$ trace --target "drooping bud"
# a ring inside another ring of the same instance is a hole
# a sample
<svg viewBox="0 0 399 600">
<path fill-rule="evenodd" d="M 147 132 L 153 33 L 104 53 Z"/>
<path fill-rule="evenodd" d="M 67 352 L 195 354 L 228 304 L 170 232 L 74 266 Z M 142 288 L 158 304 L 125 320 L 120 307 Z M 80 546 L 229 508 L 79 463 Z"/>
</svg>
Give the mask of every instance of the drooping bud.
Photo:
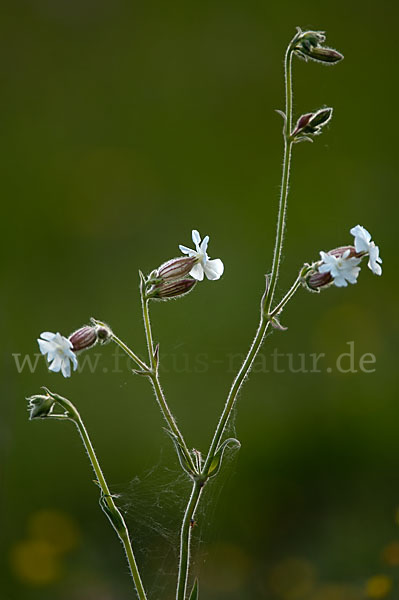
<svg viewBox="0 0 399 600">
<path fill-rule="evenodd" d="M 334 109 L 327 107 L 329 108 L 320 109 L 314 113 L 308 113 L 300 117 L 297 122 L 294 131 L 292 132 L 291 137 L 315 135 L 319 135 L 322 131 L 322 129 L 330 120 Z"/>
<path fill-rule="evenodd" d="M 184 278 L 188 276 L 193 267 L 199 260 L 195 257 L 182 256 L 182 257 L 174 258 L 162 264 L 157 270 L 157 277 L 165 281 L 169 281 Z"/>
<path fill-rule="evenodd" d="M 105 326 L 95 325 L 93 326 L 84 326 L 73 333 L 69 336 L 69 340 L 72 344 L 72 348 L 74 352 L 85 350 L 94 346 L 98 341 L 102 344 L 106 343 L 110 338 L 112 334 L 111 330 Z"/>
<path fill-rule="evenodd" d="M 341 53 L 331 48 L 318 47 L 314 47 L 308 52 L 307 56 L 313 60 L 324 63 L 334 64 L 342 60 L 344 57 Z"/>
<path fill-rule="evenodd" d="M 297 55 L 306 60 L 310 58 L 315 61 L 327 64 L 335 64 L 344 58 L 342 54 L 334 49 L 322 46 L 324 43 L 326 38 L 324 32 L 318 31 L 308 31 L 302 32 L 300 28 L 297 28 L 298 32 L 292 42 L 292 48 Z"/>
<path fill-rule="evenodd" d="M 53 398 L 49 395 L 35 395 L 27 398 L 28 402 L 29 419 L 31 420 L 37 418 L 44 418 L 48 416 L 52 412 L 55 402 Z"/>
<path fill-rule="evenodd" d="M 151 287 L 148 291 L 146 295 L 148 299 L 152 299 L 167 300 L 169 299 L 183 296 L 190 292 L 196 284 L 196 280 L 187 278 L 183 279 L 168 281 L 164 281 Z"/>
</svg>

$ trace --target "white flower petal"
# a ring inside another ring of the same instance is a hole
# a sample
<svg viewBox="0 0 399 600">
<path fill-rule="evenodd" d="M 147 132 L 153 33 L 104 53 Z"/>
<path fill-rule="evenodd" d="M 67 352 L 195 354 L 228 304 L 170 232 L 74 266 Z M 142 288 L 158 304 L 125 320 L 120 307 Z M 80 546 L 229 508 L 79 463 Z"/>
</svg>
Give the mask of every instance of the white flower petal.
<svg viewBox="0 0 399 600">
<path fill-rule="evenodd" d="M 357 225 L 350 230 L 350 232 L 355 238 L 354 242 L 356 251 L 359 252 L 368 252 L 371 239 L 371 235 L 363 226 Z"/>
<path fill-rule="evenodd" d="M 197 248 L 197 251 L 201 240 L 201 238 L 199 233 L 198 230 L 192 230 L 192 238 L 193 242 Z"/>
<path fill-rule="evenodd" d="M 187 254 L 194 253 L 195 255 L 195 251 L 185 246 L 181 245 L 179 245 L 179 247 L 180 251 L 184 254 Z"/>
<path fill-rule="evenodd" d="M 47 355 L 47 360 L 50 364 L 48 369 L 54 372 L 62 371 L 63 375 L 66 377 L 70 377 L 70 360 L 74 366 L 74 370 L 76 370 L 78 365 L 76 354 L 72 350 L 73 346 L 71 341 L 63 336 L 59 333 L 54 334 L 49 332 L 44 332 L 41 336 L 48 339 L 37 339 L 42 354 Z"/>
<path fill-rule="evenodd" d="M 221 259 L 214 259 L 212 260 L 208 260 L 204 266 L 204 270 L 206 275 L 209 280 L 217 280 L 223 275 L 224 269 L 224 265 Z"/>
<path fill-rule="evenodd" d="M 62 366 L 62 357 L 59 355 L 57 355 L 54 359 L 52 363 L 49 367 L 49 371 L 50 370 L 54 372 L 59 372 Z"/>
<path fill-rule="evenodd" d="M 333 282 L 336 287 L 347 287 L 347 282 L 343 276 L 339 276 L 335 278 Z"/>
<path fill-rule="evenodd" d="M 47 332 L 42 332 L 40 335 L 41 338 L 45 340 L 49 341 L 53 340 L 56 335 L 55 333 L 49 332 L 45 331 Z"/>
<path fill-rule="evenodd" d="M 204 278 L 204 269 L 201 263 L 196 263 L 193 267 L 190 272 L 190 275 L 195 279 L 201 282 Z"/>
<path fill-rule="evenodd" d="M 207 251 L 210 236 L 206 235 L 202 241 L 198 230 L 192 230 L 192 239 L 197 250 L 193 250 L 183 245 L 179 245 L 181 252 L 197 259 L 197 262 L 191 270 L 190 275 L 198 281 L 202 281 L 204 278 L 204 271 L 209 280 L 216 280 L 220 278 L 224 271 L 224 266 L 221 260 L 219 259 L 210 260 L 208 256 Z"/>
<path fill-rule="evenodd" d="M 71 352 L 69 357 L 72 362 L 73 365 L 73 369 L 75 372 L 78 367 L 78 361 L 76 355 L 72 352 Z"/>
<path fill-rule="evenodd" d="M 65 378 L 70 377 L 71 373 L 70 367 L 70 363 L 68 359 L 64 359 L 61 364 L 61 369 L 62 373 Z"/>
<path fill-rule="evenodd" d="M 206 257 L 206 253 L 209 241 L 209 235 L 205 236 L 200 245 L 200 250 Z"/>
<path fill-rule="evenodd" d="M 382 269 L 379 263 L 382 263 L 382 259 L 379 256 L 379 247 L 373 243 L 370 245 L 368 266 L 374 274 L 379 275 L 383 274 L 382 273 Z"/>
<path fill-rule="evenodd" d="M 360 270 L 359 264 L 362 259 L 353 257 L 349 258 L 350 251 L 346 250 L 341 256 L 337 256 L 320 252 L 323 262 L 318 269 L 320 273 L 330 273 L 334 280 L 334 284 L 338 287 L 347 287 L 347 282 L 355 284 Z"/>
<path fill-rule="evenodd" d="M 45 340 L 39 339 L 37 339 L 37 341 L 39 345 L 40 352 L 44 355 L 53 351 L 53 344 L 50 342 Z"/>
</svg>

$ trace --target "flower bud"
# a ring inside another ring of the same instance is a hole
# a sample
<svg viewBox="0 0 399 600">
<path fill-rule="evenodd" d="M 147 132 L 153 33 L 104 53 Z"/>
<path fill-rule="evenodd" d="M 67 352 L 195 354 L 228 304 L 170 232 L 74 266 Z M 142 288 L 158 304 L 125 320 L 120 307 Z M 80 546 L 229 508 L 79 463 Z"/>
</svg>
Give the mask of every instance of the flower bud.
<svg viewBox="0 0 399 600">
<path fill-rule="evenodd" d="M 27 398 L 28 402 L 29 419 L 31 420 L 37 418 L 45 418 L 51 413 L 55 403 L 53 398 L 48 395 L 35 395 Z"/>
<path fill-rule="evenodd" d="M 191 270 L 198 260 L 196 257 L 180 257 L 172 259 L 166 262 L 160 266 L 157 270 L 157 277 L 165 281 L 170 281 L 172 280 L 184 278 L 188 276 Z"/>
<path fill-rule="evenodd" d="M 308 113 L 300 117 L 297 122 L 294 130 L 291 135 L 292 137 L 300 135 L 318 135 L 322 132 L 322 128 L 330 121 L 333 112 L 333 108 L 325 108 L 319 110 L 314 113 Z"/>
<path fill-rule="evenodd" d="M 112 332 L 105 326 L 96 325 L 94 326 L 84 326 L 69 336 L 69 340 L 72 344 L 72 350 L 75 352 L 87 349 L 95 345 L 98 341 L 103 344 L 109 340 Z"/>
<path fill-rule="evenodd" d="M 323 47 L 322 45 L 325 41 L 326 38 L 324 32 L 318 31 L 310 31 L 302 32 L 298 27 L 298 32 L 292 43 L 292 47 L 295 53 L 306 60 L 309 58 L 316 61 L 328 64 L 333 64 L 338 62 L 344 58 L 342 54 L 331 48 Z"/>
<path fill-rule="evenodd" d="M 73 348 L 72 348 L 74 352 L 82 350 L 87 349 L 95 345 L 97 341 L 96 327 L 88 326 L 84 326 L 73 333 L 69 336 L 69 340 L 72 344 Z"/>
<path fill-rule="evenodd" d="M 153 286 L 147 293 L 147 298 L 156 299 L 168 299 L 182 296 L 186 294 L 192 290 L 196 283 L 196 280 L 189 278 L 185 279 L 175 280 L 169 281 L 165 281 Z"/>
<path fill-rule="evenodd" d="M 310 119 L 314 116 L 314 113 L 309 113 L 302 115 L 298 120 L 295 127 L 291 135 L 294 136 L 303 131 L 305 127 L 309 124 Z"/>
<path fill-rule="evenodd" d="M 338 62 L 344 58 L 342 54 L 335 50 L 331 48 L 317 47 L 313 47 L 305 54 L 310 58 L 316 61 L 326 63 L 333 64 Z"/>
<path fill-rule="evenodd" d="M 319 290 L 319 288 L 327 286 L 332 283 L 333 279 L 330 272 L 325 273 L 321 273 L 317 271 L 312 274 L 307 280 L 306 282 L 309 288 L 313 290 Z"/>
</svg>

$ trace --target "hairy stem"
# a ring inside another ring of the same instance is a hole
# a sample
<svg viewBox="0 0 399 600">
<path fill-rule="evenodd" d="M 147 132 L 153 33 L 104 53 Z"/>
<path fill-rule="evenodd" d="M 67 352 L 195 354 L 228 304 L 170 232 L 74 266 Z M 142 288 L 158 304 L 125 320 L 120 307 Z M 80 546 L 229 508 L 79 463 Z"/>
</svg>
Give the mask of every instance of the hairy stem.
<svg viewBox="0 0 399 600">
<path fill-rule="evenodd" d="M 148 351 L 150 362 L 154 371 L 156 371 L 156 359 L 154 355 L 154 350 L 152 332 L 149 313 L 149 300 L 144 297 L 142 289 L 141 291 L 142 311 L 143 313 L 144 325 L 147 343 Z"/>
<path fill-rule="evenodd" d="M 237 396 L 246 377 L 250 370 L 253 362 L 261 346 L 270 322 L 262 312 L 257 332 L 246 357 L 241 367 L 234 380 L 230 390 L 221 416 L 211 443 L 203 469 L 203 473 L 206 474 L 212 461 L 214 455 L 219 445 L 232 410 L 234 406 Z"/>
<path fill-rule="evenodd" d="M 264 310 L 268 313 L 272 303 L 278 278 L 282 250 L 286 216 L 286 210 L 289 187 L 289 179 L 291 160 L 292 147 L 293 143 L 290 137 L 292 129 L 292 49 L 290 42 L 285 55 L 285 121 L 283 133 L 284 139 L 284 151 L 282 180 L 278 215 L 277 228 L 269 290 L 266 296 Z"/>
<path fill-rule="evenodd" d="M 162 413 L 169 426 L 170 430 L 175 434 L 184 453 L 186 460 L 191 467 L 193 472 L 196 471 L 194 463 L 183 436 L 179 429 L 166 401 L 165 396 L 161 387 L 158 374 L 156 374 L 150 377 L 157 400 Z"/>
<path fill-rule="evenodd" d="M 292 145 L 293 143 L 290 137 L 292 125 L 292 43 L 291 41 L 286 51 L 284 64 L 285 72 L 285 120 L 283 132 L 284 142 L 284 155 L 281 188 L 277 224 L 276 236 L 271 275 L 262 301 L 260 321 L 257 332 L 246 357 L 232 384 L 221 416 L 211 443 L 202 473 L 207 473 L 213 457 L 221 441 L 224 431 L 242 385 L 251 368 L 254 360 L 261 346 L 270 323 L 271 316 L 275 316 L 284 304 L 277 306 L 278 310 L 269 314 L 278 278 L 282 250 L 288 192 Z M 294 291 L 286 301 L 293 296 Z"/>
<path fill-rule="evenodd" d="M 67 399 L 52 393 L 52 395 L 57 401 L 67 412 L 67 418 L 75 424 L 81 437 L 84 446 L 97 479 L 97 481 L 102 493 L 102 497 L 107 506 L 107 513 L 124 547 L 131 574 L 139 600 L 147 600 L 147 598 L 140 575 L 132 547 L 127 527 L 122 516 L 113 499 L 99 463 L 93 446 L 85 426 L 78 411 L 74 405 Z"/>
<path fill-rule="evenodd" d="M 154 349 L 152 331 L 149 310 L 149 300 L 144 297 L 143 289 L 141 287 L 141 296 L 145 333 L 147 342 L 149 357 L 152 366 L 152 370 L 149 376 L 151 380 L 153 387 L 161 412 L 168 424 L 170 429 L 178 439 L 180 445 L 185 456 L 186 460 L 194 473 L 196 470 L 193 460 L 183 436 L 178 426 L 168 405 L 160 383 L 158 371 L 157 359 L 154 354 Z"/>
<path fill-rule="evenodd" d="M 176 596 L 176 600 L 185 600 L 190 559 L 190 547 L 191 535 L 194 524 L 194 518 L 196 509 L 198 505 L 203 487 L 203 483 L 199 480 L 194 481 L 190 497 L 184 514 L 180 536 L 180 555 L 177 587 Z"/>
<path fill-rule="evenodd" d="M 271 319 L 277 316 L 282 311 L 284 307 L 295 294 L 301 285 L 302 281 L 301 273 L 295 281 L 291 287 L 282 299 L 276 306 L 270 314 L 269 317 Z"/>
<path fill-rule="evenodd" d="M 119 338 L 113 333 L 112 334 L 111 339 L 140 367 L 143 371 L 147 371 L 149 370 L 147 365 Z"/>
</svg>

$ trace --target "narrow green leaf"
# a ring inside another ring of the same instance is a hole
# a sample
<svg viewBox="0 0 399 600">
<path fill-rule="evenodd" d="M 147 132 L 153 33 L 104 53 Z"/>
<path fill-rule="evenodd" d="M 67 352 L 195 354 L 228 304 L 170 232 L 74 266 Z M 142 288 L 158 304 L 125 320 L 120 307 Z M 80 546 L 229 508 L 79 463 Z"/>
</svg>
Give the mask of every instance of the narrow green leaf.
<svg viewBox="0 0 399 600">
<path fill-rule="evenodd" d="M 199 598 L 199 585 L 197 577 L 194 582 L 192 590 L 190 595 L 189 600 L 198 600 Z"/>
<path fill-rule="evenodd" d="M 220 445 L 218 449 L 214 455 L 207 474 L 209 478 L 216 475 L 219 471 L 221 466 L 224 453 L 227 447 L 234 448 L 232 447 L 240 448 L 241 444 L 237 439 L 233 438 L 228 438 Z"/>
<path fill-rule="evenodd" d="M 182 468 L 185 472 L 191 476 L 196 474 L 187 460 L 185 454 L 177 436 L 173 432 L 166 428 L 165 429 L 166 433 L 169 435 L 172 440 L 175 447 L 179 462 Z"/>
<path fill-rule="evenodd" d="M 125 522 L 121 513 L 116 506 L 110 507 L 107 502 L 106 497 L 102 492 L 100 497 L 99 502 L 101 508 L 108 518 L 116 532 L 120 535 L 123 534 L 126 529 Z"/>
</svg>

